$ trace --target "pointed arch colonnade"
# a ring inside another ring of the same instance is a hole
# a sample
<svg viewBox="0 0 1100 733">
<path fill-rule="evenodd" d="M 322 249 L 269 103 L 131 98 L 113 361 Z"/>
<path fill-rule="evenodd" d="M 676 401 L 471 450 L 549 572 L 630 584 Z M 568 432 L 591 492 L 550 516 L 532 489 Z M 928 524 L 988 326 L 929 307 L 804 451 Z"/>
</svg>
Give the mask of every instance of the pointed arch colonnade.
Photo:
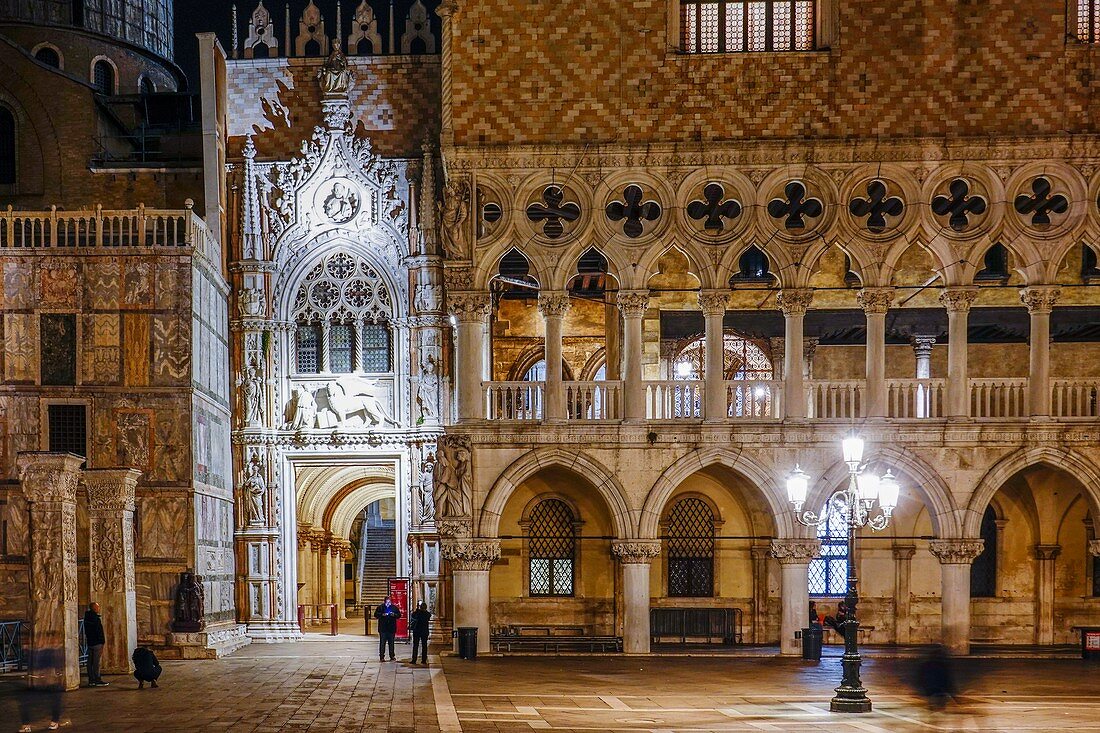
<svg viewBox="0 0 1100 733">
<path fill-rule="evenodd" d="M 577 625 L 593 634 L 621 634 L 626 653 L 650 652 L 650 608 L 663 606 L 738 607 L 744 611 L 745 642 L 779 644 L 782 654 L 799 653 L 795 632 L 807 624 L 808 574 L 821 545 L 814 530 L 797 524 L 786 498 L 784 478 L 797 463 L 813 477 L 809 506 L 818 506 L 848 479 L 847 469 L 838 458 L 840 432 L 809 431 L 803 436 L 755 435 L 751 446 L 707 437 L 688 442 L 680 435 L 620 436 L 616 445 L 593 436 L 572 436 L 572 445 L 507 444 L 505 436 L 470 435 L 474 456 L 474 514 L 468 534 L 443 530 L 443 557 L 449 562 L 455 626 L 478 626 L 480 649 L 489 650 L 491 634 L 509 625 Z M 1086 598 L 1086 572 L 1100 548 L 1090 526 L 1100 507 L 1100 468 L 1086 447 L 1044 446 L 954 450 L 928 446 L 902 446 L 893 429 L 868 428 L 868 466 L 898 474 L 904 492 L 891 526 L 882 537 L 862 537 L 857 554 L 867 640 L 878 643 L 944 643 L 956 653 L 968 653 L 971 641 L 1068 642 L 1071 625 L 1100 621 L 1100 599 Z M 668 552 L 669 512 L 676 501 L 696 498 L 714 518 L 713 591 L 706 597 L 673 597 Z M 572 559 L 569 593 L 553 599 L 538 592 L 533 578 L 531 508 L 546 499 L 558 499 L 572 510 L 578 549 Z M 988 507 L 1017 518 L 1000 520 L 997 554 L 1008 553 L 997 598 L 971 598 L 971 564 L 983 551 L 982 518 Z M 999 613 L 1016 614 L 1023 630 L 989 635 Z M 1034 636 L 1027 633 L 1026 613 L 1033 614 Z M 1041 506 L 1061 507 L 1047 519 Z"/>
</svg>

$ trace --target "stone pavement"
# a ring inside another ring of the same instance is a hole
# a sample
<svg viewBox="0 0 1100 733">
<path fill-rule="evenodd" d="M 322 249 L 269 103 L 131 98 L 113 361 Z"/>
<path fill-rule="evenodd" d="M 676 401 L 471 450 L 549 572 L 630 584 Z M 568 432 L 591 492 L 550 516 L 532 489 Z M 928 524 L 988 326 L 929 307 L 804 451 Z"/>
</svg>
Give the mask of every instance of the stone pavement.
<svg viewBox="0 0 1100 733">
<path fill-rule="evenodd" d="M 64 697 L 74 731 L 235 731 L 306 731 L 322 733 L 373 731 L 444 733 L 495 731 L 830 731 L 1086 731 L 1100 731 L 1100 687 L 1094 683 L 1100 666 L 1076 660 L 969 659 L 957 662 L 962 702 L 947 714 L 930 715 L 911 689 L 914 660 L 873 657 L 865 662 L 863 677 L 876 707 L 873 713 L 859 717 L 829 714 L 827 702 L 840 676 L 839 660 L 829 658 L 816 665 L 790 659 L 718 657 L 484 657 L 472 662 L 433 656 L 429 667 L 377 661 L 374 641 L 342 635 L 333 639 L 315 636 L 301 643 L 250 646 L 223 660 L 166 662 L 162 688 L 137 691 L 132 678 L 112 677 L 110 688 L 78 690 Z M 17 679 L 0 677 L 0 733 L 18 729 L 15 701 Z M 398 656 L 403 659 L 410 648 L 398 644 Z"/>
</svg>

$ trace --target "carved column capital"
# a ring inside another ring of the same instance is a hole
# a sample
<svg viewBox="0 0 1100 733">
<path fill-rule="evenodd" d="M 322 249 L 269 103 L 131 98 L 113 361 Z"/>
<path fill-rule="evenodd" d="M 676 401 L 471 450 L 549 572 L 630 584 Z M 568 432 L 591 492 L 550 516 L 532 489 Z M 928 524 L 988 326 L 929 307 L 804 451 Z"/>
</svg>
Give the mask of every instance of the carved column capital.
<svg viewBox="0 0 1100 733">
<path fill-rule="evenodd" d="M 1060 297 L 1061 286 L 1042 285 L 1020 288 L 1019 293 L 1021 302 L 1027 307 L 1029 314 L 1049 314 Z"/>
<path fill-rule="evenodd" d="M 89 512 L 108 512 L 135 511 L 135 502 L 136 484 L 142 472 L 136 469 L 122 468 L 118 469 L 88 469 L 83 472 L 83 480 L 87 494 Z"/>
<path fill-rule="evenodd" d="M 28 502 L 52 502 L 75 503 L 81 475 L 80 466 L 84 463 L 84 459 L 74 454 L 51 452 L 20 452 L 17 457 L 18 473 L 24 495 Z"/>
<path fill-rule="evenodd" d="M 724 315 L 728 305 L 729 297 L 729 292 L 725 290 L 701 290 L 698 295 L 698 299 L 699 305 L 705 317 L 718 316 Z"/>
<path fill-rule="evenodd" d="M 896 560 L 903 561 L 908 561 L 914 556 L 916 549 L 914 545 L 896 545 L 892 547 L 893 556 Z"/>
<path fill-rule="evenodd" d="M 624 564 L 648 564 L 654 558 L 660 554 L 661 546 L 660 540 L 626 540 L 612 542 L 612 553 Z"/>
<path fill-rule="evenodd" d="M 440 551 L 443 558 L 451 562 L 454 570 L 461 571 L 489 571 L 492 565 L 500 556 L 501 548 L 499 540 L 472 539 L 461 540 L 443 539 Z"/>
<path fill-rule="evenodd" d="M 975 286 L 963 286 L 961 287 L 952 287 L 944 288 L 939 297 L 940 303 L 944 306 L 948 313 L 968 313 L 978 294 L 978 288 Z"/>
<path fill-rule="evenodd" d="M 859 291 L 857 295 L 857 300 L 859 304 L 867 314 L 886 314 L 891 306 L 895 291 L 894 287 L 875 287 L 873 288 L 864 288 Z"/>
<path fill-rule="evenodd" d="M 772 539 L 770 550 L 771 556 L 778 560 L 781 565 L 789 565 L 807 564 L 820 555 L 820 541 L 816 539 Z"/>
<path fill-rule="evenodd" d="M 483 323 L 489 319 L 491 307 L 491 298 L 489 292 L 471 291 L 450 293 L 448 299 L 448 310 L 460 323 Z"/>
<path fill-rule="evenodd" d="M 803 316 L 809 308 L 812 302 L 813 294 L 813 290 L 808 288 L 803 289 L 784 289 L 780 291 L 776 298 L 776 305 L 782 312 L 785 317 L 794 316 Z"/>
<path fill-rule="evenodd" d="M 937 539 L 930 542 L 929 548 L 932 554 L 938 559 L 941 564 L 971 564 L 976 557 L 981 553 L 984 547 L 984 541 L 980 539 Z"/>
<path fill-rule="evenodd" d="M 540 312 L 544 318 L 563 318 L 571 306 L 571 300 L 569 294 L 563 291 L 547 291 L 539 293 L 538 300 L 538 307 Z"/>
<path fill-rule="evenodd" d="M 621 313 L 624 318 L 642 318 L 649 306 L 649 290 L 641 290 L 639 291 L 619 291 L 616 299 L 616 303 Z"/>
<path fill-rule="evenodd" d="M 931 356 L 935 344 L 937 340 L 935 336 L 927 335 L 914 335 L 910 338 L 910 342 L 914 350 L 915 356 L 919 358 Z"/>
<path fill-rule="evenodd" d="M 1036 559 L 1041 560 L 1053 560 L 1060 555 L 1062 549 L 1061 545 L 1053 544 L 1036 544 L 1034 548 Z"/>
</svg>

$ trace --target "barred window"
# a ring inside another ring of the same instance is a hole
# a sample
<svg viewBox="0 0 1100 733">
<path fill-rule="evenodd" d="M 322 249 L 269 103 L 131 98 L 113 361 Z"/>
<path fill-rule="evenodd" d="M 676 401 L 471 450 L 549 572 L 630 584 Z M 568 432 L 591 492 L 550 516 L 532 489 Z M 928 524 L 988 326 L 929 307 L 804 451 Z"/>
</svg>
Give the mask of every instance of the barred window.
<svg viewBox="0 0 1100 733">
<path fill-rule="evenodd" d="M 318 373 L 320 365 L 319 352 L 321 339 L 319 326 L 315 324 L 299 324 L 296 331 L 296 355 L 297 373 Z"/>
<path fill-rule="evenodd" d="M 537 504 L 530 517 L 529 538 L 529 587 L 531 596 L 572 596 L 574 592 L 574 562 L 576 543 L 574 514 L 565 502 L 558 499 L 546 499 Z"/>
<path fill-rule="evenodd" d="M 705 0 L 681 0 L 681 47 L 684 52 L 693 53 L 759 52 L 776 51 L 805 51 L 814 49 L 814 0 L 762 0 L 709 2 Z"/>
<path fill-rule="evenodd" d="M 996 562 L 997 546 L 997 536 L 996 515 L 992 507 L 987 507 L 982 519 L 980 534 L 985 543 L 982 552 L 976 557 L 971 566 L 971 598 L 990 598 L 996 596 L 996 580 L 997 566 Z"/>
<path fill-rule="evenodd" d="M 376 323 L 366 323 L 363 327 L 362 337 L 363 341 L 362 350 L 362 370 L 369 373 L 378 372 L 389 372 L 391 368 L 391 346 L 389 329 L 386 324 Z"/>
<path fill-rule="evenodd" d="M 47 409 L 49 452 L 70 452 L 85 458 L 87 453 L 87 421 L 86 406 L 82 404 L 49 404 Z"/>
<path fill-rule="evenodd" d="M 115 87 L 115 74 L 114 67 L 107 61 L 102 59 L 94 63 L 93 70 L 93 85 L 99 94 L 109 95 L 114 93 Z"/>
<path fill-rule="evenodd" d="M 828 510 L 826 521 L 818 526 L 817 534 L 821 543 L 820 557 L 811 561 L 808 571 L 809 595 L 814 596 L 835 596 L 844 595 L 847 589 L 848 571 L 848 560 L 847 527 L 845 519 L 841 511 L 830 506 Z"/>
<path fill-rule="evenodd" d="M 699 498 L 685 498 L 675 504 L 669 516 L 666 540 L 668 563 L 668 595 L 674 597 L 709 597 L 713 595 L 714 553 L 714 517 L 711 508 Z"/>
<path fill-rule="evenodd" d="M 1090 43 L 1100 42 L 1100 0 L 1077 0 L 1076 23 L 1076 38 L 1080 41 Z"/>
<path fill-rule="evenodd" d="M 353 327 L 348 324 L 332 324 L 329 330 L 329 349 L 330 371 L 334 373 L 350 373 L 352 369 L 353 337 Z"/>
</svg>

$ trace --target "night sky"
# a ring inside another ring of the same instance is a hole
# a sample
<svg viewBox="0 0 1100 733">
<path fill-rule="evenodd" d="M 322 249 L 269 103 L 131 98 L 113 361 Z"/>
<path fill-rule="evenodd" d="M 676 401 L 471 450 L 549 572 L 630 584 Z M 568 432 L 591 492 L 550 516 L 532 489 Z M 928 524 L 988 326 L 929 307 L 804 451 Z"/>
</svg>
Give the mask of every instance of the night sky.
<svg viewBox="0 0 1100 733">
<path fill-rule="evenodd" d="M 175 46 L 176 60 L 190 79 L 190 90 L 197 90 L 198 67 L 196 33 L 212 31 L 217 33 L 226 52 L 230 53 L 232 0 L 175 0 Z M 276 32 L 282 46 L 286 0 L 265 0 L 265 5 L 272 14 Z M 259 0 L 241 0 L 237 2 L 239 39 L 242 43 L 247 35 L 247 21 Z M 334 34 L 337 0 L 314 0 L 325 20 L 327 31 L 330 37 Z M 385 40 L 389 13 L 389 0 L 368 0 L 379 20 L 380 32 Z M 414 0 L 395 0 L 395 36 L 399 38 L 403 30 L 405 17 Z M 344 38 L 350 33 L 350 20 L 361 0 L 341 0 Z M 290 0 L 293 36 L 297 36 L 297 21 L 309 0 Z M 430 11 L 438 4 L 437 0 L 423 0 Z M 431 13 L 434 31 L 438 37 L 438 18 Z M 280 47 L 280 55 L 285 55 L 285 50 Z"/>
</svg>

